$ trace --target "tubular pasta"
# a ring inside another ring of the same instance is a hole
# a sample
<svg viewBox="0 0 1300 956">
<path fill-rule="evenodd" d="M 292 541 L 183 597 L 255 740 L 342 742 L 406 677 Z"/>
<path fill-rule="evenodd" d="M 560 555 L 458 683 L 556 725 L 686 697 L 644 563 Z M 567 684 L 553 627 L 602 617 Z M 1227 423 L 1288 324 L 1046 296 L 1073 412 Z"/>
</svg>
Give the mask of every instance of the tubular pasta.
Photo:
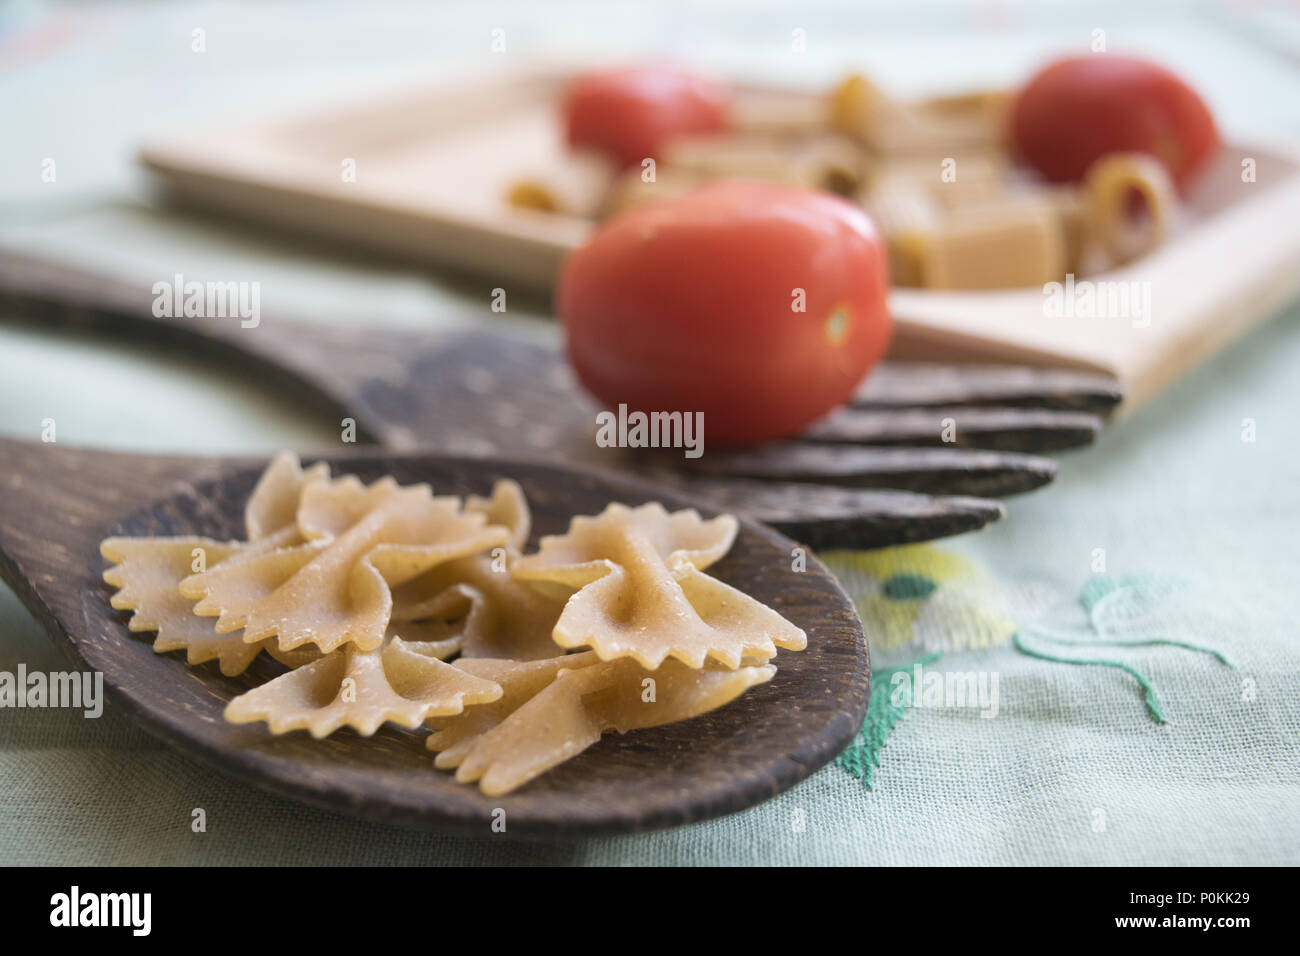
<svg viewBox="0 0 1300 956">
<path fill-rule="evenodd" d="M 1168 233 L 1172 211 L 1176 202 L 1174 186 L 1165 167 L 1155 158 L 1139 153 L 1123 153 L 1103 156 L 1091 165 L 1085 176 L 1087 229 L 1089 237 L 1103 248 L 1115 264 L 1124 264 L 1144 254 L 1162 242 Z M 1135 193 L 1143 199 L 1146 212 L 1145 223 L 1136 225 L 1129 211 L 1128 201 Z"/>
</svg>

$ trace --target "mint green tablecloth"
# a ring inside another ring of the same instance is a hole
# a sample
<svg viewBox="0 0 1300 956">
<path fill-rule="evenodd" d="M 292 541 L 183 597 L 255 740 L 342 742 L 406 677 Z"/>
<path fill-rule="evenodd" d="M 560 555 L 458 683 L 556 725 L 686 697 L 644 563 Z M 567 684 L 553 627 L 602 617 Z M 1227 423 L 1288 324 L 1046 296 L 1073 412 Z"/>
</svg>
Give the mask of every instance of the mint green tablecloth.
<svg viewBox="0 0 1300 956">
<path fill-rule="evenodd" d="M 902 556 L 940 585 L 925 600 L 895 601 L 880 588 L 879 560 L 842 556 L 837 563 L 872 626 L 879 661 L 904 662 L 927 652 L 903 639 L 950 647 L 930 668 L 997 676 L 998 715 L 984 719 L 975 708 L 922 706 L 904 714 L 881 754 L 869 788 L 835 765 L 775 800 L 722 820 L 661 833 L 551 845 L 448 838 L 377 826 L 302 807 L 236 783 L 159 744 L 111 708 L 97 721 L 59 710 L 0 710 L 0 863 L 217 864 L 332 863 L 1300 863 L 1300 639 L 1295 622 L 1300 547 L 1300 309 L 1295 308 L 1069 458 L 1054 486 L 1011 502 L 1009 519 L 988 531 Z M 750 3 L 679 21 L 652 8 L 500 5 L 489 18 L 467 5 L 396 6 L 384 16 L 331 5 L 302 22 L 297 5 L 252 7 L 243 21 L 226 7 L 194 6 L 6 14 L 0 25 L 0 98 L 9 122 L 0 164 L 0 244 L 21 245 L 142 279 L 160 270 L 245 276 L 263 282 L 263 306 L 319 315 L 322 320 L 429 326 L 488 314 L 486 288 L 422 276 L 251 230 L 164 214 L 145 204 L 129 163 L 130 146 L 143 133 L 199 124 L 221 109 L 238 115 L 486 58 L 488 31 L 502 22 L 521 53 L 563 47 L 611 56 L 643 47 L 670 49 L 725 67 L 815 80 L 857 62 L 906 90 L 1005 80 L 1102 23 L 1115 41 L 1203 71 L 1215 109 L 1249 126 L 1300 129 L 1292 54 L 1300 31 L 1270 12 L 1245 21 L 1208 11 L 1143 21 L 1122 3 L 1047 17 L 1033 6 L 1001 5 L 998 24 L 981 22 L 979 6 L 953 7 L 919 36 L 901 14 L 808 14 L 804 20 Z M 146 450 L 265 452 L 284 445 L 320 448 L 336 439 L 335 425 L 281 399 L 267 385 L 212 368 L 191 356 L 0 325 L 0 433 L 32 439 L 54 417 L 60 442 Z M 63 669 L 63 660 L 9 591 L 0 588 L 0 671 Z M 1205 653 L 1167 645 L 1075 650 L 1045 637 L 1093 635 L 1077 598 L 1097 582 L 1136 583 L 1095 615 L 1113 639 L 1180 639 L 1225 653 L 1235 670 Z M 1153 681 L 1168 724 L 1153 721 L 1131 676 L 1115 669 L 1055 663 L 1026 655 L 1008 637 L 1018 628 L 1036 650 L 1122 659 Z M 505 322 L 532 336 L 555 334 L 526 308 L 513 306 Z M 786 52 L 791 27 L 810 30 L 810 57 L 798 61 Z M 58 158 L 59 184 L 38 183 L 41 159 Z M 206 60 L 188 51 L 192 28 L 207 28 Z M 207 833 L 190 831 L 193 808 L 206 809 Z M 998 25 L 1001 41 L 963 35 Z M 1243 419 L 1254 420 L 1256 441 L 1243 442 Z"/>
</svg>

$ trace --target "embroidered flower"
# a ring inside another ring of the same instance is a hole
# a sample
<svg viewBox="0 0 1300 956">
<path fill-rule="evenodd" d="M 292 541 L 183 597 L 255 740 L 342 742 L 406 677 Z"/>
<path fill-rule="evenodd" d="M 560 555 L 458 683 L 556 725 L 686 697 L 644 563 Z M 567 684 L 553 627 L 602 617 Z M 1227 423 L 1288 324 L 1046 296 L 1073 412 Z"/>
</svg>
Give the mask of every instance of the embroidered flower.
<svg viewBox="0 0 1300 956">
<path fill-rule="evenodd" d="M 875 649 L 889 650 L 913 643 L 930 652 L 979 648 L 1008 640 L 1017 628 L 1004 606 L 997 584 L 978 564 L 954 552 L 940 550 L 925 543 L 863 552 L 837 552 L 822 556 L 853 597 L 868 637 Z"/>
</svg>

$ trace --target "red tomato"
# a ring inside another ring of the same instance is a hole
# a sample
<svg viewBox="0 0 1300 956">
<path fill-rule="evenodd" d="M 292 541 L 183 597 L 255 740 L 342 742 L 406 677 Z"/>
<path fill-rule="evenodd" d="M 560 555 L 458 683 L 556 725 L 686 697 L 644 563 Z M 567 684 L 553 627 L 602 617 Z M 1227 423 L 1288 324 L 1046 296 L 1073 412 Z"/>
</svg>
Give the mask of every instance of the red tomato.
<svg viewBox="0 0 1300 956">
<path fill-rule="evenodd" d="M 1104 54 L 1055 61 L 1032 78 L 1012 103 L 1010 131 L 1013 143 L 1022 159 L 1052 181 L 1078 181 L 1095 159 L 1110 152 L 1135 151 L 1153 155 L 1165 164 L 1180 191 L 1184 191 L 1211 159 L 1220 142 L 1212 115 L 1203 100 L 1177 76 L 1162 67 L 1144 61 Z"/>
<path fill-rule="evenodd" d="M 747 443 L 793 435 L 846 400 L 887 347 L 891 329 L 886 300 L 889 286 L 886 251 L 872 222 L 860 208 L 828 193 L 769 183 L 734 181 L 705 186 L 682 196 L 635 209 L 601 227 L 589 241 L 565 260 L 557 292 L 557 306 L 566 328 L 568 357 L 581 382 L 612 411 L 625 402 L 629 411 L 702 413 L 706 438 L 723 444 Z"/>
<path fill-rule="evenodd" d="M 638 166 L 646 157 L 655 157 L 668 140 L 682 134 L 716 132 L 727 126 L 729 96 L 724 88 L 699 76 L 663 68 L 630 68 L 580 77 L 567 91 L 563 107 L 567 139 L 569 146 L 592 148 L 608 153 L 624 166 Z"/>
</svg>

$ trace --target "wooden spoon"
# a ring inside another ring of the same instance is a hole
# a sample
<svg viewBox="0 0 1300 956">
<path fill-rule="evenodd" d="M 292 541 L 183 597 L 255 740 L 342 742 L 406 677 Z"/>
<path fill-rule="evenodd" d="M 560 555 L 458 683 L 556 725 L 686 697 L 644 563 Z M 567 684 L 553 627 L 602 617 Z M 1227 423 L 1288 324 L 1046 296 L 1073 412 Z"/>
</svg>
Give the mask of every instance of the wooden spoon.
<svg viewBox="0 0 1300 956">
<path fill-rule="evenodd" d="M 807 777 L 845 748 L 862 724 L 868 699 L 869 667 L 866 641 L 852 604 L 828 571 L 810 554 L 803 572 L 791 570 L 794 542 L 759 524 L 744 519 L 734 547 L 710 572 L 780 611 L 809 634 L 807 651 L 778 655 L 776 677 L 715 712 L 675 725 L 607 737 L 588 751 L 505 797 L 490 798 L 436 770 L 419 734 L 388 727 L 367 740 L 345 730 L 319 742 L 300 732 L 273 738 L 262 725 L 234 725 L 221 718 L 226 701 L 283 669 L 264 655 L 239 677 L 225 677 L 213 663 L 190 668 L 179 654 L 155 655 L 151 635 L 129 633 L 125 613 L 112 610 L 97 544 L 108 535 L 202 534 L 222 539 L 242 536 L 242 509 L 264 464 L 262 460 L 134 456 L 0 439 L 0 574 L 79 667 L 102 672 L 113 701 L 163 739 L 225 772 L 293 799 L 386 822 L 487 835 L 497 809 L 504 809 L 508 835 L 568 835 L 638 831 L 693 822 L 751 807 Z M 610 473 L 496 459 L 374 452 L 326 455 L 336 474 L 353 473 L 368 481 L 390 473 L 403 483 L 429 481 L 438 493 L 487 493 L 497 477 L 518 479 L 533 509 L 534 537 L 564 531 L 571 515 L 596 513 L 612 500 L 635 504 L 658 499 L 671 509 L 694 506 L 691 500 Z"/>
</svg>

